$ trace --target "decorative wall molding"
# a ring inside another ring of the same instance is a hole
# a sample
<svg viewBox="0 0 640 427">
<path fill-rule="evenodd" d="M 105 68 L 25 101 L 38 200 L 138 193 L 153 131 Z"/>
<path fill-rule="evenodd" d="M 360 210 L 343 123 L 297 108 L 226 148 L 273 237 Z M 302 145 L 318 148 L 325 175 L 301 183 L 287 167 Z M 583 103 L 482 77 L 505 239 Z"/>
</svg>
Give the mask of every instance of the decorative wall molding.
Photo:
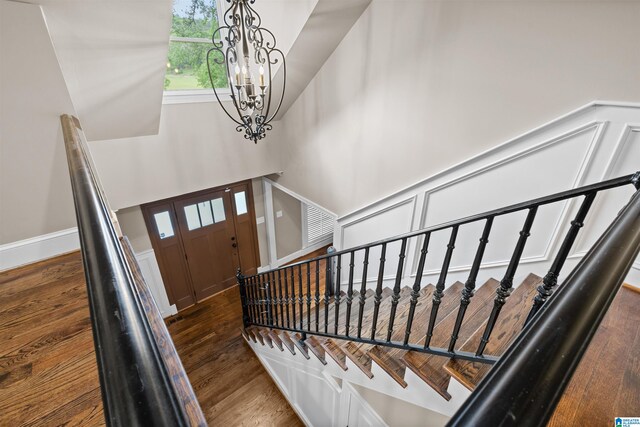
<svg viewBox="0 0 640 427">
<path fill-rule="evenodd" d="M 64 230 L 14 242 L 8 244 L 0 245 L 0 271 L 18 267 L 27 264 L 50 258 L 80 249 L 77 227 Z"/>
<path fill-rule="evenodd" d="M 640 134 L 640 104 L 603 101 L 595 101 L 547 123 L 456 165 L 338 218 L 334 239 L 339 250 L 376 240 L 365 235 L 353 236 L 357 231 L 356 224 L 370 223 L 367 229 L 385 229 L 394 227 L 395 234 L 407 233 L 472 214 L 568 189 L 631 173 L 640 169 L 640 143 L 631 144 Z M 542 208 L 534 225 L 534 229 L 521 263 L 528 264 L 527 270 L 544 269 L 554 256 L 577 209 L 579 202 L 571 201 L 558 204 L 541 219 Z M 412 223 L 400 230 L 396 222 L 390 223 L 385 214 L 410 200 L 414 200 L 414 211 Z M 596 226 L 589 227 L 589 217 L 574 246 L 575 250 L 567 264 L 567 272 L 586 251 L 576 251 L 584 241 L 590 241 L 598 230 Z M 455 201 L 467 197 L 471 200 L 481 191 L 490 208 L 461 212 L 455 208 Z M 402 280 L 414 279 L 419 249 L 414 242 L 408 249 Z M 497 258 L 486 258 L 482 269 L 496 274 L 509 263 L 509 253 Z M 462 280 L 471 267 L 471 259 L 460 263 L 452 263 L 448 280 Z M 425 268 L 424 276 L 428 280 L 434 279 L 440 271 L 434 265 Z M 489 245 L 509 247 L 494 230 Z M 608 210 L 620 209 L 615 203 L 604 203 L 598 215 L 609 214 Z M 535 177 L 552 177 L 562 176 L 561 180 L 539 179 L 545 184 L 535 185 Z M 640 259 L 632 266 L 640 276 Z M 529 184 L 524 190 L 520 184 L 523 180 Z M 388 275 L 384 275 L 385 283 L 393 279 Z M 387 254 L 387 259 L 393 259 L 394 254 Z M 626 153 L 630 149 L 634 150 L 632 154 Z"/>
</svg>

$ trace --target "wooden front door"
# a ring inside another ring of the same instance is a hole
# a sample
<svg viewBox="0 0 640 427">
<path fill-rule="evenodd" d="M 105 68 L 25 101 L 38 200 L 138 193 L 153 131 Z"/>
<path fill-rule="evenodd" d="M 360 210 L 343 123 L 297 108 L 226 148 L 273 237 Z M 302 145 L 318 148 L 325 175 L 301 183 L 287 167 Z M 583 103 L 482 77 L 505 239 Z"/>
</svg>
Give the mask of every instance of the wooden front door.
<svg viewBox="0 0 640 427">
<path fill-rule="evenodd" d="M 221 190 L 177 201 L 175 205 L 190 272 L 193 288 L 198 301 L 227 288 L 235 282 L 235 273 L 239 265 L 231 200 L 227 191 Z"/>
<path fill-rule="evenodd" d="M 149 204 L 142 207 L 147 226 L 160 268 L 170 302 L 180 310 L 201 300 L 234 285 L 236 281 L 235 275 L 238 268 L 246 275 L 256 273 L 259 260 L 255 215 L 250 181 L 247 181 Z M 156 214 L 166 212 L 171 215 L 172 230 L 165 227 L 164 234 L 157 222 Z M 170 246 L 170 242 L 175 242 L 175 246 Z"/>
</svg>

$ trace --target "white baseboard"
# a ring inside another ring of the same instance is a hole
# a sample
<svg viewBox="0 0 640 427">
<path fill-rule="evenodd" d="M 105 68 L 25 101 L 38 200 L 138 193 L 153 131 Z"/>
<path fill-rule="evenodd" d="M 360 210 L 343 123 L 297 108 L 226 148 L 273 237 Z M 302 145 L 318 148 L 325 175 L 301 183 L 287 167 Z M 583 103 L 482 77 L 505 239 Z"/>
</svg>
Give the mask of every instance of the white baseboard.
<svg viewBox="0 0 640 427">
<path fill-rule="evenodd" d="M 290 262 L 298 258 L 302 257 L 311 253 L 323 247 L 332 243 L 333 236 L 329 237 L 329 238 L 314 244 L 295 252 L 277 260 L 275 264 L 271 265 L 264 266 L 258 267 L 257 273 L 262 273 L 281 266 Z"/>
<path fill-rule="evenodd" d="M 77 228 L 71 228 L 6 244 L 0 246 L 0 271 L 14 268 L 77 250 L 80 248 Z"/>
</svg>

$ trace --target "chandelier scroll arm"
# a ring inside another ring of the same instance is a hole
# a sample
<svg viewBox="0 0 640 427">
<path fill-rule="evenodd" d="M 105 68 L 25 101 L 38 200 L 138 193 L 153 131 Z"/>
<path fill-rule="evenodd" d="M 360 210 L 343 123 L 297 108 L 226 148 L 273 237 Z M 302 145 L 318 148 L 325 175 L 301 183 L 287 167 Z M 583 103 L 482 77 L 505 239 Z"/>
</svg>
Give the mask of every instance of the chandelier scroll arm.
<svg viewBox="0 0 640 427">
<path fill-rule="evenodd" d="M 210 62 L 209 58 L 211 52 L 215 50 L 215 48 L 210 48 L 207 53 L 207 66 L 211 84 L 214 94 L 218 102 L 223 110 L 227 115 L 231 119 L 236 123 L 240 125 L 245 125 L 239 121 L 230 114 L 227 109 L 223 104 L 219 96 L 214 83 L 211 71 Z M 232 95 L 231 98 L 237 111 L 238 107 L 236 101 Z M 230 83 L 230 76 L 228 71 L 228 67 L 226 67 L 227 73 L 227 78 Z"/>
<path fill-rule="evenodd" d="M 281 50 L 277 49 L 273 49 L 271 50 L 277 52 L 281 55 L 282 61 L 283 78 L 282 83 L 283 85 L 281 95 L 276 109 L 271 117 L 267 118 L 264 124 L 269 124 L 278 113 L 282 105 L 285 93 L 286 85 L 286 60 Z M 271 97 L 271 91 L 269 91 L 269 107 L 267 111 L 267 116 L 270 109 Z M 269 64 L 269 72 L 271 73 L 271 64 Z M 271 79 L 271 74 L 270 75 L 270 81 Z"/>
</svg>

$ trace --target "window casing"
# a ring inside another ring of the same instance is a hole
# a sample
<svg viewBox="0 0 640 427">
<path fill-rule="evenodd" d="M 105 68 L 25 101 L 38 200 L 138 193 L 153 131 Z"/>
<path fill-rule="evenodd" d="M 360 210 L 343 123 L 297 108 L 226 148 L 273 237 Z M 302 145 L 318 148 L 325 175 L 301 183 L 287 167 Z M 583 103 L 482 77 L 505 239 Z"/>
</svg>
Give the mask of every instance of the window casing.
<svg viewBox="0 0 640 427">
<path fill-rule="evenodd" d="M 164 103 L 197 102 L 208 102 L 216 100 L 212 90 L 207 67 L 207 52 L 212 46 L 211 35 L 218 26 L 224 13 L 219 0 L 204 0 L 204 6 L 193 6 L 197 3 L 190 0 L 174 0 L 172 25 L 165 78 Z M 214 70 L 214 83 L 218 92 L 225 101 L 229 96 L 226 70 L 223 65 L 217 64 L 210 57 L 210 63 Z"/>
</svg>

